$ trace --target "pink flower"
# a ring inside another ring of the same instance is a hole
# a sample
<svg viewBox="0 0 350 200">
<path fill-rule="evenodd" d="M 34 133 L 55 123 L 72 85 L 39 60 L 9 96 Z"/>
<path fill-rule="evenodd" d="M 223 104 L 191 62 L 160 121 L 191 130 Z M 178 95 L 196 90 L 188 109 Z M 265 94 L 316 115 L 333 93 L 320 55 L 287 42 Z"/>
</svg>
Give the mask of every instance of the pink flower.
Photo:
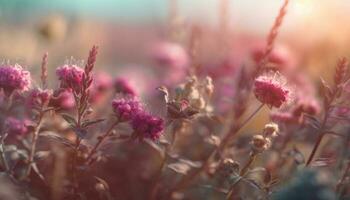
<svg viewBox="0 0 350 200">
<path fill-rule="evenodd" d="M 75 92 L 79 93 L 82 86 L 82 82 L 84 73 L 84 70 L 76 65 L 68 65 L 66 64 L 56 69 L 56 73 L 60 81 L 61 81 L 60 86 L 62 88 L 72 88 Z"/>
<path fill-rule="evenodd" d="M 57 108 L 67 110 L 74 108 L 75 104 L 75 101 L 74 96 L 71 90 L 67 89 L 60 89 L 56 91 L 55 91 L 50 100 L 49 105 L 55 108 Z"/>
<path fill-rule="evenodd" d="M 116 93 L 121 93 L 125 95 L 135 96 L 136 95 L 136 91 L 134 89 L 126 79 L 122 78 L 117 78 L 114 82 L 114 86 Z"/>
<path fill-rule="evenodd" d="M 152 55 L 155 60 L 159 65 L 177 68 L 185 68 L 188 63 L 189 58 L 188 57 L 187 53 L 179 44 L 170 42 L 160 42 L 155 45 L 154 46 L 152 50 Z"/>
<path fill-rule="evenodd" d="M 27 99 L 27 103 L 29 107 L 33 108 L 34 107 L 42 106 L 48 103 L 52 94 L 52 91 L 50 90 L 35 89 L 31 91 Z"/>
<path fill-rule="evenodd" d="M 136 136 L 140 138 L 140 139 L 147 138 L 151 139 L 152 140 L 158 140 L 160 137 L 164 129 L 164 121 L 163 119 L 149 114 L 145 112 L 140 112 L 142 113 L 137 114 L 132 120 L 131 124 L 133 129 L 134 129 Z"/>
<path fill-rule="evenodd" d="M 254 86 L 254 93 L 257 99 L 264 104 L 268 105 L 270 107 L 274 107 L 278 108 L 284 103 L 285 103 L 290 99 L 291 91 L 286 85 L 286 82 L 283 76 L 278 73 L 267 73 L 269 74 L 261 75 L 255 79 Z"/>
<path fill-rule="evenodd" d="M 287 46 L 280 45 L 276 45 L 273 49 L 268 58 L 268 63 L 272 66 L 269 66 L 280 70 L 286 70 L 288 71 L 293 70 L 296 68 L 297 62 L 295 57 Z M 250 52 L 253 59 L 256 63 L 260 62 L 263 56 L 266 46 L 264 43 L 258 43 L 252 47 L 251 52 Z"/>
<path fill-rule="evenodd" d="M 123 98 L 121 99 L 117 99 L 113 100 L 112 105 L 113 109 L 117 116 L 119 120 L 123 121 L 127 121 L 131 120 L 134 116 L 138 115 L 139 113 L 143 111 L 143 109 L 140 102 L 135 98 L 127 99 Z"/>
<path fill-rule="evenodd" d="M 101 102 L 101 101 L 108 91 L 112 86 L 112 80 L 110 76 L 108 74 L 104 73 L 99 73 L 95 75 L 93 80 L 94 80 L 93 84 L 90 91 L 90 98 L 89 100 L 93 103 Z"/>
<path fill-rule="evenodd" d="M 25 91 L 29 89 L 31 82 L 30 72 L 23 69 L 20 65 L 16 64 L 14 65 L 4 65 L 0 66 L 0 88 L 2 88 L 5 94 L 8 96 L 15 90 L 21 91 Z"/>
<path fill-rule="evenodd" d="M 17 119 L 13 117 L 8 117 L 5 121 L 5 127 L 8 134 L 13 135 L 24 135 L 28 133 L 29 133 L 29 127 L 28 129 L 29 121 L 30 120 L 23 120 Z"/>
</svg>

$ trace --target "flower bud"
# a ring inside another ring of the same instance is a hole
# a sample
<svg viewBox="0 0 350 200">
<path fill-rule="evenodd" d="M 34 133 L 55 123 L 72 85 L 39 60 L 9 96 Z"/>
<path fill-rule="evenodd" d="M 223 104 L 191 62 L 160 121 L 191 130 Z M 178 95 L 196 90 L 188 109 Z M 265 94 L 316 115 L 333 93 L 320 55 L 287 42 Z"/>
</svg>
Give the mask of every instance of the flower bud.
<svg viewBox="0 0 350 200">
<path fill-rule="evenodd" d="M 278 135 L 279 129 L 278 125 L 275 123 L 271 122 L 271 123 L 266 124 L 263 130 L 263 134 L 267 137 L 276 137 Z"/>
</svg>

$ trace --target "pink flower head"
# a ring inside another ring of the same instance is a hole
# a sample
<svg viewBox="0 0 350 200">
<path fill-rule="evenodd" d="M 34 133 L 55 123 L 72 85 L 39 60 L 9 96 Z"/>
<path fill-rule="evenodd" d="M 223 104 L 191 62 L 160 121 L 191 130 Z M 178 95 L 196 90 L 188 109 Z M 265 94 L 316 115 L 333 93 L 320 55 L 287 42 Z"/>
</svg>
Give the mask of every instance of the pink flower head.
<svg viewBox="0 0 350 200">
<path fill-rule="evenodd" d="M 57 108 L 67 110 L 74 108 L 75 104 L 75 101 L 74 96 L 71 90 L 67 89 L 60 89 L 56 91 L 55 91 L 50 100 L 49 105 L 55 108 Z"/>
<path fill-rule="evenodd" d="M 266 73 L 268 74 L 261 75 L 255 79 L 254 84 L 254 93 L 257 99 L 264 104 L 266 104 L 270 107 L 274 107 L 279 108 L 282 104 L 287 102 L 290 99 L 291 91 L 286 85 L 286 82 L 284 77 L 278 73 Z"/>
<path fill-rule="evenodd" d="M 75 92 L 79 93 L 82 86 L 82 82 L 84 73 L 84 70 L 76 65 L 68 65 L 66 64 L 56 69 L 56 73 L 60 81 L 61 81 L 60 86 L 62 88 L 72 88 Z"/>
<path fill-rule="evenodd" d="M 93 84 L 90 91 L 90 99 L 89 99 L 92 103 L 96 103 L 101 101 L 102 98 L 106 96 L 107 91 L 112 87 L 112 80 L 110 76 L 108 74 L 104 73 L 99 73 L 95 75 L 93 80 L 94 80 Z"/>
<path fill-rule="evenodd" d="M 14 65 L 4 65 L 0 66 L 0 88 L 2 88 L 5 94 L 8 96 L 15 90 L 21 91 L 25 91 L 29 89 L 31 82 L 30 72 L 23 69 L 20 65 L 16 64 Z"/>
<path fill-rule="evenodd" d="M 144 138 L 148 138 L 152 140 L 158 140 L 160 137 L 164 129 L 164 121 L 163 119 L 149 114 L 145 112 L 142 112 L 138 114 L 132 119 L 131 125 L 132 123 L 132 127 L 139 138 L 143 139 Z"/>
<path fill-rule="evenodd" d="M 140 102 L 135 98 L 127 99 L 123 98 L 121 99 L 117 99 L 113 100 L 112 105 L 113 109 L 117 116 L 119 120 L 123 121 L 127 121 L 131 120 L 134 116 L 138 115 L 139 113 L 143 111 L 143 109 Z"/>
<path fill-rule="evenodd" d="M 287 112 L 272 112 L 270 116 L 271 120 L 275 122 L 284 123 L 296 123 L 300 122 L 300 118 L 293 115 L 291 114 L 293 113 Z"/>
<path fill-rule="evenodd" d="M 179 44 L 170 42 L 162 42 L 155 44 L 152 51 L 152 55 L 155 60 L 159 65 L 164 66 L 164 65 L 169 67 L 180 68 L 185 68 L 188 63 L 189 58 L 187 53 Z"/>
<path fill-rule="evenodd" d="M 5 127 L 8 134 L 13 135 L 24 135 L 28 133 L 29 133 L 29 127 L 28 129 L 29 121 L 30 120 L 23 120 L 17 119 L 13 117 L 8 117 L 5 121 Z"/>
<path fill-rule="evenodd" d="M 268 63 L 269 63 L 274 67 L 280 70 L 291 70 L 295 69 L 297 61 L 296 61 L 295 57 L 287 46 L 280 45 L 276 45 L 273 49 L 268 58 Z M 256 63 L 259 63 L 263 57 L 266 46 L 266 45 L 262 43 L 259 43 L 252 47 L 251 52 L 250 52 L 253 59 Z"/>
<path fill-rule="evenodd" d="M 126 79 L 122 78 L 116 78 L 116 80 L 114 82 L 114 86 L 115 90 L 117 93 L 121 93 L 125 95 L 135 96 L 136 95 L 136 91 L 134 89 Z"/>
<path fill-rule="evenodd" d="M 48 103 L 51 97 L 52 93 L 52 91 L 51 90 L 33 89 L 29 94 L 27 101 L 28 106 L 32 108 L 35 107 L 42 106 Z"/>
</svg>

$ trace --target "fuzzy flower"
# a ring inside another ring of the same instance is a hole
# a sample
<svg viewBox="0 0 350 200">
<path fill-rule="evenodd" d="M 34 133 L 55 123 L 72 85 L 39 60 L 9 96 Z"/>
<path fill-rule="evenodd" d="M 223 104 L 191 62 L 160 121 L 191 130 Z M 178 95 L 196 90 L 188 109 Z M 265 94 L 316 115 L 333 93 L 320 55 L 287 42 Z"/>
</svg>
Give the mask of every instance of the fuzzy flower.
<svg viewBox="0 0 350 200">
<path fill-rule="evenodd" d="M 48 103 L 52 94 L 52 91 L 50 90 L 35 89 L 30 92 L 28 97 L 27 100 L 27 105 L 32 108 L 34 107 L 41 106 L 42 106 Z"/>
<path fill-rule="evenodd" d="M 13 117 L 8 117 L 5 121 L 5 127 L 8 134 L 13 135 L 24 135 L 28 133 L 29 133 L 29 127 L 28 129 L 29 121 L 27 120 L 23 120 L 17 119 Z"/>
<path fill-rule="evenodd" d="M 284 103 L 285 103 L 290 99 L 291 91 L 286 85 L 286 82 L 283 76 L 278 73 L 269 73 L 267 74 L 261 75 L 255 79 L 254 86 L 254 93 L 257 99 L 264 104 L 266 104 L 270 107 L 274 107 L 279 108 Z"/>
<path fill-rule="evenodd" d="M 14 65 L 4 65 L 0 66 L 0 88 L 2 88 L 5 94 L 8 96 L 15 90 L 21 91 L 25 91 L 29 89 L 31 82 L 30 72 L 23 69 L 20 65 L 16 64 Z"/>
<path fill-rule="evenodd" d="M 148 138 L 152 140 L 158 140 L 160 137 L 164 129 L 164 121 L 163 119 L 149 114 L 145 112 L 140 112 L 142 113 L 137 114 L 132 120 L 131 124 L 133 129 L 134 129 L 136 136 L 142 139 L 144 138 Z"/>
<path fill-rule="evenodd" d="M 153 46 L 152 53 L 153 57 L 158 64 L 162 66 L 166 66 L 176 68 L 184 68 L 188 63 L 188 56 L 186 52 L 179 44 L 168 42 L 160 42 Z"/>
<path fill-rule="evenodd" d="M 63 88 L 72 88 L 75 92 L 79 92 L 81 87 L 82 87 L 82 83 L 84 72 L 84 70 L 76 65 L 68 65 L 66 64 L 56 69 L 56 73 L 61 83 L 60 87 Z"/>
<path fill-rule="evenodd" d="M 127 121 L 131 120 L 134 116 L 138 115 L 139 113 L 143 111 L 143 109 L 141 103 L 136 98 L 128 99 L 123 98 L 121 99 L 117 99 L 113 100 L 112 104 L 113 110 L 116 114 L 119 120 L 123 121 Z"/>
<path fill-rule="evenodd" d="M 106 94 L 108 91 L 112 86 L 112 80 L 110 76 L 108 74 L 104 73 L 99 73 L 95 75 L 93 80 L 94 80 L 93 84 L 90 91 L 90 98 L 89 100 L 93 103 L 103 102 L 103 98 L 106 97 Z"/>
<path fill-rule="evenodd" d="M 74 96 L 71 90 L 67 89 L 61 89 L 54 92 L 51 99 L 50 98 L 49 106 L 53 106 L 51 107 L 67 110 L 72 109 L 75 105 L 75 101 Z"/>
<path fill-rule="evenodd" d="M 114 86 L 116 93 L 121 93 L 127 95 L 134 96 L 136 95 L 136 91 L 134 89 L 126 79 L 122 78 L 116 78 L 116 80 L 114 82 Z"/>
</svg>

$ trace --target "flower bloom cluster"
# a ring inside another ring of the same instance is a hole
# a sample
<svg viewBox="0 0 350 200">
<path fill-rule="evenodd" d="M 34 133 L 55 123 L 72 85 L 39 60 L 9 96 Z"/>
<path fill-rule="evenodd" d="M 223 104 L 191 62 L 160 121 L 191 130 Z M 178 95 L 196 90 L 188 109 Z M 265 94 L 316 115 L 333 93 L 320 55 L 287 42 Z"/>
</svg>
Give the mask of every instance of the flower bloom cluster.
<svg viewBox="0 0 350 200">
<path fill-rule="evenodd" d="M 123 121 L 127 121 L 131 120 L 134 116 L 141 112 L 143 112 L 143 109 L 140 102 L 135 98 L 127 99 L 123 98 L 121 99 L 117 99 L 113 100 L 112 104 L 113 110 L 116 114 L 119 120 Z"/>
<path fill-rule="evenodd" d="M 135 132 L 142 138 L 147 138 L 153 140 L 158 140 L 160 137 L 164 129 L 164 120 L 161 118 L 157 117 L 145 112 L 142 112 L 138 114 L 132 119 L 132 126 Z"/>
<path fill-rule="evenodd" d="M 159 65 L 163 65 L 176 68 L 182 68 L 186 66 L 188 62 L 188 56 L 185 50 L 179 45 L 175 43 L 167 42 L 160 42 L 162 43 L 157 43 L 153 48 L 153 56 L 155 60 Z"/>
<path fill-rule="evenodd" d="M 5 122 L 5 124 L 6 130 L 8 134 L 16 136 L 19 135 L 24 135 L 28 133 L 29 133 L 28 125 L 29 121 L 27 120 L 23 120 L 17 119 L 13 117 L 8 117 Z"/>
<path fill-rule="evenodd" d="M 125 95 L 135 96 L 136 95 L 136 91 L 134 89 L 124 78 L 117 78 L 114 82 L 114 86 L 116 93 L 121 93 Z"/>
<path fill-rule="evenodd" d="M 49 105 L 55 108 L 57 108 L 67 110 L 72 109 L 75 105 L 75 101 L 74 96 L 71 90 L 69 89 L 59 89 L 54 92 L 51 99 L 50 100 Z"/>
<path fill-rule="evenodd" d="M 34 108 L 32 107 L 42 106 L 48 103 L 52 94 L 53 93 L 49 90 L 35 89 L 30 92 L 30 93 L 27 100 L 27 103 L 29 107 Z"/>
<path fill-rule="evenodd" d="M 146 112 L 137 98 L 134 97 L 129 99 L 124 98 L 118 99 L 113 100 L 112 104 L 113 110 L 116 114 L 119 120 L 123 122 L 128 121 L 130 122 L 136 136 L 141 139 L 146 138 L 153 140 L 158 140 L 161 135 L 164 129 L 164 123 L 163 119 L 152 115 Z"/>
<path fill-rule="evenodd" d="M 80 89 L 82 86 L 83 77 L 84 73 L 84 70 L 76 65 L 68 65 L 66 64 L 56 69 L 56 73 L 61 83 L 60 87 L 63 88 L 70 88 L 79 93 Z"/>
<path fill-rule="evenodd" d="M 283 76 L 278 73 L 269 73 L 260 76 L 255 79 L 254 84 L 254 93 L 256 97 L 260 102 L 269 106 L 270 107 L 274 107 L 279 108 L 282 104 L 287 102 L 289 99 L 291 94 L 291 90 L 286 86 L 286 82 Z"/>
<path fill-rule="evenodd" d="M 91 103 L 95 103 L 100 102 L 112 86 L 112 80 L 110 76 L 108 74 L 104 73 L 97 73 L 94 77 L 94 81 L 90 91 L 90 101 Z"/>
<path fill-rule="evenodd" d="M 30 72 L 23 69 L 20 65 L 16 64 L 14 65 L 6 65 L 0 66 L 0 88 L 2 88 L 5 94 L 8 95 L 13 94 L 11 93 L 15 90 L 21 91 L 24 91 L 28 90 L 31 84 L 31 81 Z"/>
</svg>

